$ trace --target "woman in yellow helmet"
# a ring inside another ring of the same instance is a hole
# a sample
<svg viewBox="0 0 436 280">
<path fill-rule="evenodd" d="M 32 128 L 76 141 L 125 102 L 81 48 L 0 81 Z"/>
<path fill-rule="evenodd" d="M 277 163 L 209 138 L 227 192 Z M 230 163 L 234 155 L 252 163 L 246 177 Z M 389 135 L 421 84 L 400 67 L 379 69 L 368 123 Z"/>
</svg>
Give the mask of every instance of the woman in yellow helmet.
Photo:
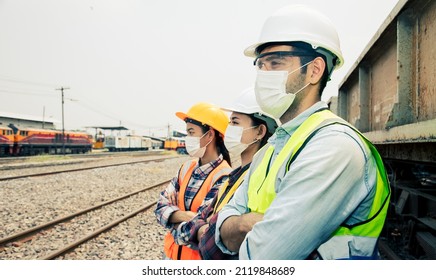
<svg viewBox="0 0 436 280">
<path fill-rule="evenodd" d="M 164 250 L 166 259 L 200 259 L 199 252 L 186 246 L 180 246 L 175 243 L 173 235 L 181 234 L 179 226 L 182 222 L 188 221 L 209 204 L 218 191 L 220 186 L 231 171 L 229 154 L 224 145 L 223 139 L 229 120 L 227 116 L 221 109 L 214 105 L 206 103 L 197 103 L 189 109 L 187 113 L 177 112 L 176 116 L 185 121 L 188 135 L 185 140 L 186 148 L 189 155 L 194 158 L 182 165 L 177 175 L 160 195 L 155 212 L 158 222 L 170 230 L 165 237 Z"/>
</svg>

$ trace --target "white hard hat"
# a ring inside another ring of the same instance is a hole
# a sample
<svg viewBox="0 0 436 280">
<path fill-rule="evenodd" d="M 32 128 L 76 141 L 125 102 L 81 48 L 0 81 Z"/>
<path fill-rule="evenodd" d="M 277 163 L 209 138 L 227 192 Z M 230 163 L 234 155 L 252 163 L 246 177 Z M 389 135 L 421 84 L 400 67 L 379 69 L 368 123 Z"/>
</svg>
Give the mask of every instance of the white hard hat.
<svg viewBox="0 0 436 280">
<path fill-rule="evenodd" d="M 254 91 L 254 87 L 251 87 L 244 90 L 229 107 L 220 108 L 223 110 L 234 112 L 241 113 L 249 115 L 254 115 L 254 117 L 265 122 L 267 126 L 269 132 L 273 134 L 278 126 L 279 122 L 274 118 L 270 115 L 262 111 L 256 100 L 255 92 Z"/>
<path fill-rule="evenodd" d="M 315 52 L 330 56 L 334 55 L 337 59 L 334 65 L 328 65 L 329 73 L 335 68 L 339 68 L 343 65 L 344 61 L 340 47 L 340 41 L 336 29 L 330 20 L 326 16 L 315 10 L 303 5 L 290 5 L 282 8 L 277 11 L 268 18 L 264 24 L 261 33 L 259 41 L 245 49 L 244 54 L 250 57 L 256 57 L 256 48 L 263 44 L 273 42 L 305 42 L 311 45 Z M 332 64 L 331 59 L 326 63 Z"/>
</svg>

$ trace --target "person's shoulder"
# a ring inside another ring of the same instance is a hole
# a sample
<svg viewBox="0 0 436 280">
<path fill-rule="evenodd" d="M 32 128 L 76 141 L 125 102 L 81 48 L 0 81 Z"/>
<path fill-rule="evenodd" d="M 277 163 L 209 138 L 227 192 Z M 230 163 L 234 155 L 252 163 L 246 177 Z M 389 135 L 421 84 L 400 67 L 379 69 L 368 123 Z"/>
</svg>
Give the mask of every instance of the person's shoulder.
<svg viewBox="0 0 436 280">
<path fill-rule="evenodd" d="M 250 166 L 250 168 L 257 165 L 257 163 L 261 160 L 262 160 L 266 153 L 268 149 L 271 145 L 270 143 L 267 143 L 260 149 L 256 152 L 252 159 Z"/>
<path fill-rule="evenodd" d="M 196 159 L 189 159 L 189 160 L 184 162 L 180 167 L 179 172 L 185 173 L 188 170 L 192 167 L 198 165 L 198 160 Z"/>
<path fill-rule="evenodd" d="M 313 141 L 322 141 L 323 144 L 330 149 L 334 150 L 338 153 L 347 153 L 353 149 L 357 151 L 360 151 L 367 157 L 370 152 L 368 148 L 359 134 L 351 127 L 347 125 L 343 124 L 336 123 L 322 128 L 313 135 Z"/>
<path fill-rule="evenodd" d="M 323 127 L 315 134 L 322 135 L 343 136 L 343 137 L 356 139 L 360 139 L 360 137 L 358 133 L 349 125 L 340 123 L 335 123 Z"/>
<path fill-rule="evenodd" d="M 183 163 L 182 162 L 182 166 L 189 166 L 195 164 L 199 163 L 198 162 L 198 159 L 194 158 L 196 159 L 193 158 L 191 159 L 190 159 L 186 161 Z"/>
</svg>

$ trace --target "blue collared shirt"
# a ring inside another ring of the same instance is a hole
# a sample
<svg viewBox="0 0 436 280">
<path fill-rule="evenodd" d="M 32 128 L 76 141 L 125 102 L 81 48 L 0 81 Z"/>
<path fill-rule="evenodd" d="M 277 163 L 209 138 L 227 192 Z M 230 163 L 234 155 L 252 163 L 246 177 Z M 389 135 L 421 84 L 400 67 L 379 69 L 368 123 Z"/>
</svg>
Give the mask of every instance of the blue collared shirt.
<svg viewBox="0 0 436 280">
<path fill-rule="evenodd" d="M 329 239 L 334 231 L 345 221 L 352 224 L 356 222 L 365 220 L 371 205 L 369 197 L 375 192 L 376 170 L 376 163 L 367 147 L 363 144 L 359 137 L 351 128 L 341 125 L 332 125 L 319 130 L 307 144 L 290 167 L 289 171 L 285 173 L 285 165 L 280 169 L 275 183 L 276 197 L 266 211 L 262 221 L 257 223 L 247 235 L 240 248 L 239 253 L 239 259 L 305 259 L 312 252 Z M 219 213 L 216 230 L 216 242 L 222 251 L 228 254 L 236 254 L 227 249 L 222 242 L 219 230 L 223 222 L 230 216 L 239 215 L 250 212 L 247 206 L 248 198 L 247 194 L 249 179 L 246 179 L 236 192 L 232 200 Z M 272 163 L 296 129 L 313 113 L 327 106 L 325 102 L 320 101 L 292 120 L 282 125 L 268 141 L 274 148 Z M 250 174 L 260 162 L 261 158 L 255 156 L 252 162 Z M 329 258 L 343 257 L 342 252 L 329 252 Z"/>
</svg>

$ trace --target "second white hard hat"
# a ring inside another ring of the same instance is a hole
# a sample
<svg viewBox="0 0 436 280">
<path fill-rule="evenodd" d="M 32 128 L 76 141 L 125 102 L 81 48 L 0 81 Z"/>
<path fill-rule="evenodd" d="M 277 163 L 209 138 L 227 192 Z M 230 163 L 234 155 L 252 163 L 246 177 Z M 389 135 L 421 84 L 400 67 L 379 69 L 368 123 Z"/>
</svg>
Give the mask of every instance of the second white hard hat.
<svg viewBox="0 0 436 280">
<path fill-rule="evenodd" d="M 278 126 L 280 122 L 278 121 L 270 115 L 262 111 L 256 100 L 255 92 L 253 86 L 244 90 L 234 101 L 229 107 L 222 108 L 223 110 L 228 111 L 236 112 L 251 115 L 249 114 L 253 114 L 255 118 L 259 119 L 265 122 L 270 133 L 273 134 Z"/>
</svg>

